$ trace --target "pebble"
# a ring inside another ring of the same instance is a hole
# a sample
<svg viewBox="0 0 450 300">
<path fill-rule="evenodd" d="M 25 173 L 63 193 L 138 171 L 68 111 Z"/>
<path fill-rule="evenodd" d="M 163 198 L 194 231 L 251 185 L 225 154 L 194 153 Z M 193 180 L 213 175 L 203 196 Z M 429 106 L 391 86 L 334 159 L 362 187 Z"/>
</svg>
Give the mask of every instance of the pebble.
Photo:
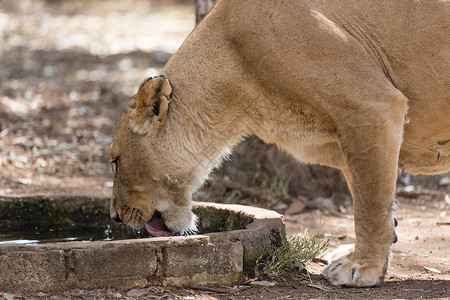
<svg viewBox="0 0 450 300">
<path fill-rule="evenodd" d="M 438 185 L 441 186 L 446 186 L 450 184 L 450 178 L 448 177 L 443 177 L 439 180 Z"/>
<path fill-rule="evenodd" d="M 309 208 L 318 209 L 322 211 L 336 211 L 337 209 L 335 204 L 330 198 L 318 197 L 307 203 L 307 207 Z"/>
</svg>

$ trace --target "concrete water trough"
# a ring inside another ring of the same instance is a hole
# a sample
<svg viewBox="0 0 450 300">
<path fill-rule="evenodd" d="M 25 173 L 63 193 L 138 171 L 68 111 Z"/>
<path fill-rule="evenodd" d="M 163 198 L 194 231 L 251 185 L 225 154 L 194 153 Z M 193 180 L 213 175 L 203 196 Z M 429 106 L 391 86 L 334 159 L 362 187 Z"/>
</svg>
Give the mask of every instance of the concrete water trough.
<svg viewBox="0 0 450 300">
<path fill-rule="evenodd" d="M 179 286 L 209 284 L 231 285 L 238 283 L 243 274 L 252 272 L 257 259 L 268 250 L 279 244 L 285 232 L 285 226 L 281 215 L 272 211 L 246 206 L 209 203 L 194 203 L 193 211 L 197 214 L 202 233 L 197 235 L 156 238 L 143 237 L 142 233 L 131 231 L 124 225 L 111 223 L 109 219 L 109 198 L 100 198 L 80 196 L 38 196 L 12 197 L 0 196 L 0 291 L 32 291 L 61 290 L 75 288 L 83 289 L 112 287 L 121 288 L 132 288 L 158 284 Z"/>
</svg>

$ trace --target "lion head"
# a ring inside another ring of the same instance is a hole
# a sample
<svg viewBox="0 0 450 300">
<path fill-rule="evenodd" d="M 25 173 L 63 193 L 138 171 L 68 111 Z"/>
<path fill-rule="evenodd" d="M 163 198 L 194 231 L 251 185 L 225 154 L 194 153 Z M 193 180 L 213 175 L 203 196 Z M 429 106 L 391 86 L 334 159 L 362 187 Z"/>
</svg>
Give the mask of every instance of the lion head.
<svg viewBox="0 0 450 300">
<path fill-rule="evenodd" d="M 156 236 L 169 236 L 175 233 L 185 234 L 196 231 L 196 217 L 191 211 L 191 199 L 192 189 L 190 169 L 183 164 L 183 158 L 175 159 L 176 155 L 171 155 L 167 153 L 176 152 L 170 139 L 177 138 L 167 133 L 167 116 L 172 95 L 172 88 L 168 80 L 164 75 L 144 80 L 140 86 L 138 93 L 128 101 L 117 124 L 112 142 L 107 148 L 107 153 L 111 161 L 114 175 L 113 184 L 113 190 L 110 207 L 111 218 L 116 221 L 122 221 L 136 230 L 145 227 L 150 234 Z"/>
</svg>

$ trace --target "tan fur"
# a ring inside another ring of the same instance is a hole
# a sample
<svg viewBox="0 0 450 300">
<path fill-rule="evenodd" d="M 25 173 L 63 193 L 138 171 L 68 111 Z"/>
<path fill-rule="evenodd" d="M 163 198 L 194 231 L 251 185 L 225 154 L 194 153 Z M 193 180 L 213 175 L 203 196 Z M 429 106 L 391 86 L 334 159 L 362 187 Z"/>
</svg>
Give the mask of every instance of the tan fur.
<svg viewBox="0 0 450 300">
<path fill-rule="evenodd" d="M 111 204 L 111 217 L 118 216 L 132 227 L 140 227 L 157 211 L 161 212 L 164 221 L 171 231 L 195 229 L 195 218 L 191 212 L 191 194 L 235 144 L 247 135 L 255 134 L 268 143 L 276 143 L 301 161 L 333 166 L 343 170 L 354 200 L 356 243 L 354 251 L 333 261 L 323 273 L 335 285 L 372 286 L 382 282 L 387 266 L 390 248 L 395 237 L 391 209 L 398 167 L 410 172 L 435 173 L 450 170 L 450 143 L 442 143 L 450 139 L 449 24 L 449 1 L 370 0 L 314 1 L 284 0 L 267 1 L 255 0 L 219 0 L 210 13 L 196 28 L 163 70 L 169 81 L 162 77 L 149 80 L 128 103 L 118 123 L 108 155 L 118 161 Z M 160 103 L 158 116 L 154 115 L 151 108 L 155 102 Z"/>
</svg>

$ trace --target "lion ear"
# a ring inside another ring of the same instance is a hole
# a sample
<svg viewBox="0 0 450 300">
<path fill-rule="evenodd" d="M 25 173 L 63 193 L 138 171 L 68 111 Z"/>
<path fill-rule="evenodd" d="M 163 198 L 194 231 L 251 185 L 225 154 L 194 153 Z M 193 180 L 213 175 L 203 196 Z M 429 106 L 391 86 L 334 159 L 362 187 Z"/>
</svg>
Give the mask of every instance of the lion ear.
<svg viewBox="0 0 450 300">
<path fill-rule="evenodd" d="M 136 107 L 133 118 L 134 124 L 133 128 L 140 133 L 146 133 L 152 126 L 161 124 L 165 121 L 167 114 L 172 93 L 172 88 L 168 79 L 165 76 L 161 75 L 156 77 L 146 79 L 140 85 L 136 100 Z"/>
</svg>

